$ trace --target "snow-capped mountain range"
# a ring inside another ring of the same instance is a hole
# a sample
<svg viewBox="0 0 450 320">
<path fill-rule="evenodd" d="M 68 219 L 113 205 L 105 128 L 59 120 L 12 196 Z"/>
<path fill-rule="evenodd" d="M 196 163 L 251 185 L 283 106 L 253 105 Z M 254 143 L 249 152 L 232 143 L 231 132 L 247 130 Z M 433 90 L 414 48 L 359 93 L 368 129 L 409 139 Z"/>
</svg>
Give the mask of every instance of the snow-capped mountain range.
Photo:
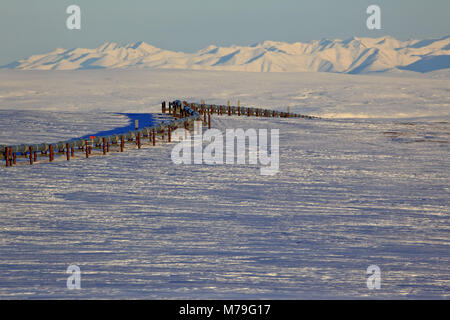
<svg viewBox="0 0 450 320">
<path fill-rule="evenodd" d="M 450 68 L 450 36 L 439 39 L 400 41 L 388 36 L 377 38 L 352 38 L 344 40 L 331 40 L 325 39 L 318 41 L 290 43 L 267 41 L 249 46 L 216 47 L 212 45 L 195 53 L 174 52 L 157 48 L 144 42 L 122 45 L 112 42 L 106 43 L 95 49 L 76 48 L 67 50 L 59 48 L 50 53 L 32 56 L 26 59 L 16 61 L 2 67 L 4 68 L 32 70 L 67 70 L 109 68 L 152 68 L 241 71 L 266 72 L 329 72 L 354 74 L 400 70 L 407 70 L 419 72 L 427 72 Z"/>
</svg>

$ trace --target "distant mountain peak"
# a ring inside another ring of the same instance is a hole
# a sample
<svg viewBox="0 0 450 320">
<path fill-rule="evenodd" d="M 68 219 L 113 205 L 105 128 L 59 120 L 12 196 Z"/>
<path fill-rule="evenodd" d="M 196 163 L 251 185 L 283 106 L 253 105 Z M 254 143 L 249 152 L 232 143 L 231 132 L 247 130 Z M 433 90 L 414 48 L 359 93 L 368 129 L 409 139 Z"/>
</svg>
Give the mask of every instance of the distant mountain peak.
<svg viewBox="0 0 450 320">
<path fill-rule="evenodd" d="M 163 68 L 182 69 L 269 72 L 308 72 L 363 73 L 402 70 L 425 72 L 449 68 L 450 46 L 450 36 L 437 39 L 414 40 L 400 41 L 390 36 L 374 38 L 352 37 L 343 40 L 326 38 L 305 43 L 300 42 L 290 43 L 267 40 L 247 46 L 232 45 L 227 47 L 211 45 L 195 53 L 190 54 L 159 49 L 143 41 L 121 45 L 115 42 L 107 42 L 94 49 L 77 48 L 68 50 L 59 48 L 47 54 L 35 55 L 25 59 L 12 62 L 2 67 L 12 69 L 64 70 L 110 68 Z"/>
<path fill-rule="evenodd" d="M 141 50 L 148 51 L 152 51 L 156 49 L 157 51 L 157 48 L 143 41 L 137 41 L 139 42 L 132 43 L 126 46 L 126 48 L 128 48 L 136 50 L 140 49 Z"/>
<path fill-rule="evenodd" d="M 115 42 L 107 42 L 105 43 L 98 48 L 99 51 L 111 50 L 116 49 L 119 45 Z"/>
<path fill-rule="evenodd" d="M 199 51 L 198 54 L 202 55 L 207 54 L 213 54 L 217 52 L 219 48 L 220 47 L 218 47 L 214 45 L 210 45 L 206 47 Z"/>
</svg>

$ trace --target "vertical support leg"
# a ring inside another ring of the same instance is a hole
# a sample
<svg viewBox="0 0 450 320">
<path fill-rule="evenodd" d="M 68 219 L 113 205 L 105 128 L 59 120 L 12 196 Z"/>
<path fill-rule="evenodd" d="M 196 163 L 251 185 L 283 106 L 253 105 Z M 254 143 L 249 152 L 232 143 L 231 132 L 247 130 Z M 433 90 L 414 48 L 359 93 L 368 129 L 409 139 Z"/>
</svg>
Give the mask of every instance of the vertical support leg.
<svg viewBox="0 0 450 320">
<path fill-rule="evenodd" d="M 211 129 L 211 115 L 212 114 L 208 113 L 208 128 Z"/>
<path fill-rule="evenodd" d="M 156 131 L 157 130 L 153 129 L 152 136 L 153 141 L 152 142 L 154 147 L 156 144 Z"/>
<path fill-rule="evenodd" d="M 33 150 L 32 146 L 29 146 L 29 161 L 30 165 L 33 165 Z"/>
<path fill-rule="evenodd" d="M 89 158 L 89 149 L 88 140 L 85 140 L 85 152 L 86 158 Z"/>
<path fill-rule="evenodd" d="M 5 153 L 6 167 L 9 167 L 10 162 L 9 159 L 9 147 L 5 147 Z"/>
<path fill-rule="evenodd" d="M 69 151 L 70 153 L 69 145 L 70 144 L 66 143 L 66 157 L 68 162 L 70 159 L 70 155 Z"/>
</svg>

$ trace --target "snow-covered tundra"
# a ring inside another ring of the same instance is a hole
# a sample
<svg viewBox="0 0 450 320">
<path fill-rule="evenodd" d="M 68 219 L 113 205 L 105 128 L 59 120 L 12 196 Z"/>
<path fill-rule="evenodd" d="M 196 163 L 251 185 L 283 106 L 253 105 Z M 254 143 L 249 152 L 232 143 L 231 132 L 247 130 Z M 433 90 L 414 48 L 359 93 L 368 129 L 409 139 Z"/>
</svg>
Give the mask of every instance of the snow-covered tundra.
<svg viewBox="0 0 450 320">
<path fill-rule="evenodd" d="M 224 133 L 229 128 L 279 129 L 279 171 L 274 175 L 261 175 L 259 164 L 212 165 L 203 164 L 177 165 L 170 160 L 174 143 L 113 152 L 109 155 L 0 169 L 0 298 L 314 298 L 397 297 L 448 298 L 450 293 L 449 184 L 449 81 L 443 72 L 413 77 L 350 75 L 318 73 L 259 73 L 204 71 L 130 70 L 28 71 L 4 70 L 0 72 L 0 144 L 49 142 L 111 129 L 128 124 L 127 116 L 115 112 L 159 113 L 161 100 L 181 99 L 225 104 L 229 100 L 246 105 L 323 116 L 316 120 L 271 118 L 212 116 L 212 127 Z M 79 266 L 79 290 L 68 290 L 66 269 Z M 369 290 L 367 268 L 380 271 L 380 289 Z"/>
</svg>

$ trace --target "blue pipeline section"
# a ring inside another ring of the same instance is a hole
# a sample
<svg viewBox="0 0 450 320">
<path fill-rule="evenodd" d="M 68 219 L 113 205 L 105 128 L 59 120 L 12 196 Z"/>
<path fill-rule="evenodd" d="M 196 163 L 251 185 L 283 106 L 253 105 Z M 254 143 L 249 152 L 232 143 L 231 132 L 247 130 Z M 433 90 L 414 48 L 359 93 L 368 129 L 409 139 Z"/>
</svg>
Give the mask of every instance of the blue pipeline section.
<svg viewBox="0 0 450 320">
<path fill-rule="evenodd" d="M 116 113 L 114 114 L 124 115 L 129 118 L 129 123 L 127 126 L 115 128 L 110 130 L 102 131 L 95 133 L 86 135 L 82 137 L 73 139 L 73 140 L 82 139 L 87 139 L 91 136 L 99 137 L 110 136 L 117 134 L 123 134 L 135 130 L 135 120 L 138 120 L 139 129 L 146 127 L 150 127 L 155 124 L 155 120 L 151 114 L 139 113 Z"/>
<path fill-rule="evenodd" d="M 50 145 L 55 149 L 63 149 L 68 147 L 77 147 L 81 148 L 85 146 L 90 136 L 95 136 L 96 138 L 91 141 L 91 143 L 99 144 L 103 142 L 102 140 L 104 139 L 109 142 L 116 143 L 119 141 L 119 135 L 124 137 L 126 139 L 133 139 L 139 134 L 143 135 L 148 134 L 153 130 L 159 133 L 160 132 L 169 126 L 182 126 L 187 121 L 192 121 L 200 118 L 200 115 L 188 106 L 184 105 L 178 100 L 171 103 L 173 107 L 176 107 L 184 111 L 184 118 L 167 120 L 165 121 L 156 121 L 151 114 L 135 113 L 116 113 L 118 114 L 127 116 L 129 119 L 129 124 L 123 127 L 119 127 L 111 130 L 107 130 L 89 134 L 79 138 L 74 138 L 66 141 L 62 141 L 55 143 L 48 144 L 46 143 L 29 145 L 25 144 L 17 145 L 8 147 L 13 152 L 27 152 L 31 147 L 33 151 L 47 151 Z M 0 154 L 5 152 L 6 146 L 0 145 Z M 136 131 L 135 124 L 135 120 L 139 121 L 139 127 Z"/>
<path fill-rule="evenodd" d="M 105 141 L 117 143 L 119 139 L 119 135 L 126 139 L 132 139 L 139 135 L 150 134 L 151 130 L 156 130 L 158 133 L 165 130 L 165 128 L 172 126 L 181 127 L 188 122 L 201 119 L 200 115 L 197 111 L 200 107 L 206 116 L 206 110 L 212 113 L 221 111 L 224 106 L 191 104 L 190 106 L 183 102 L 176 100 L 168 104 L 177 109 L 183 114 L 183 118 L 169 120 L 156 123 L 151 114 L 135 113 L 117 113 L 121 115 L 126 115 L 130 120 L 128 125 L 126 126 L 90 134 L 83 137 L 55 143 L 49 144 L 44 143 L 30 145 L 24 144 L 7 147 L 0 144 L 0 154 L 5 152 L 6 148 L 14 152 L 27 152 L 31 149 L 34 151 L 47 151 L 50 145 L 55 149 L 58 148 L 61 150 L 68 147 L 77 147 L 81 148 L 85 146 L 90 136 L 95 136 L 91 143 L 99 144 Z M 278 111 L 253 108 L 229 106 L 228 110 L 234 114 L 238 111 L 239 112 L 258 115 L 259 112 L 269 117 L 282 117 L 286 118 L 293 117 L 299 117 L 309 119 L 315 119 L 319 117 L 287 113 Z M 136 131 L 135 124 L 135 120 L 139 120 L 139 127 Z"/>
</svg>

